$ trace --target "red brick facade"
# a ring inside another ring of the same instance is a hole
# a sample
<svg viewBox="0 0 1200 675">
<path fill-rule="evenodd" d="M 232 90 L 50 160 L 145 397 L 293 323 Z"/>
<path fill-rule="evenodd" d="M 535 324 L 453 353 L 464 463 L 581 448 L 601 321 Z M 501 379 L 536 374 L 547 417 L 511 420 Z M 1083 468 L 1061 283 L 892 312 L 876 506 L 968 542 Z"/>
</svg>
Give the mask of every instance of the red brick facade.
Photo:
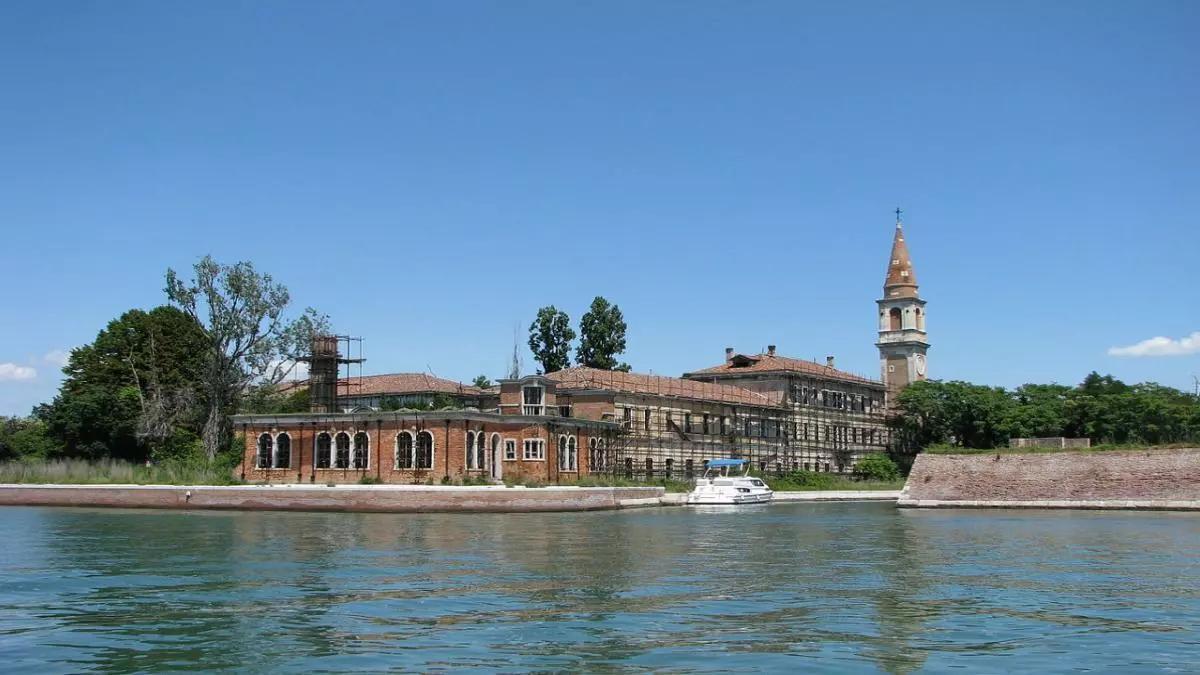
<svg viewBox="0 0 1200 675">
<path fill-rule="evenodd" d="M 542 419 L 468 411 L 443 411 L 422 413 L 365 413 L 345 414 L 251 415 L 234 418 L 246 442 L 240 474 L 246 481 L 278 483 L 356 483 L 367 477 L 383 483 L 418 484 L 462 481 L 463 477 L 569 482 L 590 472 L 588 448 L 592 438 L 610 437 L 617 432 L 617 425 L 562 418 Z M 472 440 L 473 457 L 467 455 L 468 437 Z M 431 447 L 431 457 L 421 451 Z M 532 441 L 527 453 L 526 440 Z M 339 454 L 339 446 L 348 448 Z"/>
</svg>

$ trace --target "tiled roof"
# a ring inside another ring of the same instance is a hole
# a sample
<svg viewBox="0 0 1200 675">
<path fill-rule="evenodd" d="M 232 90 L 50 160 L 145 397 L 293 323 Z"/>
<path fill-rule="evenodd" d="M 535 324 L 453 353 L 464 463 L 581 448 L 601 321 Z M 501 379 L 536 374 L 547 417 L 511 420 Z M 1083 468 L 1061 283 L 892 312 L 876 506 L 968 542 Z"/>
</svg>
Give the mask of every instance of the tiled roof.
<svg viewBox="0 0 1200 675">
<path fill-rule="evenodd" d="M 484 392 L 476 387 L 422 373 L 395 373 L 339 379 L 339 395 L 346 396 L 402 395 L 411 394 L 439 393 L 477 396 Z M 281 390 L 287 391 L 296 388 L 307 388 L 307 381 L 299 381 L 281 386 Z"/>
<path fill-rule="evenodd" d="M 917 297 L 917 282 L 910 255 L 905 240 L 901 223 L 897 222 L 888 270 L 884 285 L 885 297 Z"/>
<path fill-rule="evenodd" d="M 693 381 L 680 378 L 603 370 L 586 367 L 575 367 L 547 374 L 547 378 L 555 382 L 560 389 L 592 389 L 660 396 L 665 396 L 743 405 L 778 406 L 782 402 L 772 397 L 737 386 Z"/>
<path fill-rule="evenodd" d="M 880 385 L 880 382 L 843 371 L 811 361 L 767 354 L 747 355 L 739 354 L 734 356 L 726 363 L 685 374 L 684 377 L 712 375 L 719 376 L 747 373 L 799 373 L 821 378 Z"/>
</svg>

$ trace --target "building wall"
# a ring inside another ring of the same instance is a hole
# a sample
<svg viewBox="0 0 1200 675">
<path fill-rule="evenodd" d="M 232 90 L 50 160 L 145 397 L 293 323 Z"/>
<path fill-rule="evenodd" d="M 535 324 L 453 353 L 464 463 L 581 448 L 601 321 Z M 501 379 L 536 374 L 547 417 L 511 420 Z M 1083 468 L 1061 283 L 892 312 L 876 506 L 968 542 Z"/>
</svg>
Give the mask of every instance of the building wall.
<svg viewBox="0 0 1200 675">
<path fill-rule="evenodd" d="M 1200 500 L 1200 449 L 1159 450 L 1146 449 L 1137 451 L 938 454 L 922 453 L 917 456 L 900 501 L 986 502 L 1061 500 Z"/>
<path fill-rule="evenodd" d="M 744 375 L 723 375 L 719 377 L 694 377 L 755 390 L 783 401 L 784 432 L 781 439 L 743 438 L 736 444 L 751 453 L 742 455 L 760 467 L 766 462 L 765 470 L 778 472 L 797 470 L 849 472 L 860 459 L 869 454 L 887 452 L 891 442 L 890 430 L 886 423 L 886 396 L 882 385 L 863 383 L 803 374 L 770 374 L 748 373 Z"/>
<path fill-rule="evenodd" d="M 243 427 L 245 442 L 241 474 L 249 482 L 294 483 L 356 483 L 367 476 L 384 483 L 416 484 L 460 481 L 466 476 L 484 478 L 492 476 L 491 438 L 498 433 L 500 440 L 498 452 L 502 475 L 511 479 L 569 482 L 590 472 L 588 449 L 591 439 L 608 435 L 586 425 L 572 425 L 568 420 L 558 419 L 530 424 L 522 421 L 502 422 L 479 422 L 461 419 L 443 422 L 419 420 L 346 421 L 341 423 L 271 422 L 246 423 Z M 332 454 L 336 459 L 336 436 L 344 431 L 353 441 L 357 432 L 366 432 L 369 443 L 367 468 L 363 469 L 349 468 L 315 468 L 317 438 L 323 432 L 331 435 Z M 402 430 L 417 435 L 424 430 L 433 436 L 433 467 L 428 469 L 399 469 L 396 464 L 397 436 Z M 280 434 L 290 436 L 290 458 L 285 468 L 257 468 L 258 442 L 264 432 L 276 443 Z M 467 432 L 485 434 L 484 468 L 467 469 Z M 559 438 L 574 437 L 576 445 L 575 471 L 559 467 Z M 544 459 L 524 459 L 525 439 L 541 439 L 544 443 Z M 505 459 L 505 440 L 515 441 L 515 459 Z"/>
<path fill-rule="evenodd" d="M 829 392 L 828 405 L 819 397 L 810 402 L 791 397 L 789 379 L 774 379 L 774 383 L 789 390 L 786 403 L 778 407 L 737 406 L 718 402 L 610 392 L 591 392 L 581 395 L 558 392 L 558 403 L 570 404 L 573 417 L 617 422 L 626 431 L 611 445 L 612 457 L 604 468 L 605 472 L 636 477 L 688 476 L 688 461 L 693 473 L 701 470 L 704 460 L 731 457 L 748 458 L 758 468 L 775 473 L 795 470 L 849 472 L 864 455 L 887 451 L 891 439 L 883 406 L 884 393 L 878 388 L 812 378 L 795 378 L 796 391 Z M 834 407 L 834 393 L 855 395 L 870 402 L 860 410 L 850 405 Z M 706 432 L 704 420 L 707 414 L 709 423 Z"/>
</svg>

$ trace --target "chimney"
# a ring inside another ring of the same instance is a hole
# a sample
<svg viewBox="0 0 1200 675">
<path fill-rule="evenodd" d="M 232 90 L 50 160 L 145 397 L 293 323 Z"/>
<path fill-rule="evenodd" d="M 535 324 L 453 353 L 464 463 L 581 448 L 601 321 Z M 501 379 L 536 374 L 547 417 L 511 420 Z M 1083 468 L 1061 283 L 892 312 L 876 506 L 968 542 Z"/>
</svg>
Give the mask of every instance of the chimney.
<svg viewBox="0 0 1200 675">
<path fill-rule="evenodd" d="M 725 361 L 727 364 L 731 362 L 734 352 L 734 347 L 725 347 Z"/>
<path fill-rule="evenodd" d="M 835 368 L 835 357 L 831 355 L 826 357 L 826 366 L 829 368 Z"/>
<path fill-rule="evenodd" d="M 767 352 L 768 356 L 774 357 L 776 354 L 776 345 L 768 345 L 768 347 Z"/>
<path fill-rule="evenodd" d="M 337 411 L 337 389 L 339 354 L 339 345 L 337 336 L 319 335 L 313 338 L 311 347 L 312 351 L 308 358 L 309 366 L 308 380 L 310 403 L 310 412 L 319 413 L 331 413 Z"/>
</svg>

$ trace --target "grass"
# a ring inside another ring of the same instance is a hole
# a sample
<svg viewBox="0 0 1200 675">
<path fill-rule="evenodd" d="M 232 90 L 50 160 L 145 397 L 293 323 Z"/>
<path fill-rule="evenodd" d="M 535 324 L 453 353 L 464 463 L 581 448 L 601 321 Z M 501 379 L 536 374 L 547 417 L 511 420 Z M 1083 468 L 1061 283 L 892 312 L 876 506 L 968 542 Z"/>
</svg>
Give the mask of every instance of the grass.
<svg viewBox="0 0 1200 675">
<path fill-rule="evenodd" d="M 1037 454 L 1073 452 L 1077 453 L 1127 451 L 1161 450 L 1170 449 L 1191 449 L 1200 447 L 1200 443 L 1172 443 L 1155 445 L 1145 444 L 1102 444 L 1084 448 L 1053 448 L 1039 447 L 1011 448 L 1007 447 L 987 449 L 967 448 L 949 445 L 937 445 L 926 448 L 922 451 L 929 454 L 992 454 Z"/>
<path fill-rule="evenodd" d="M 212 466 L 196 463 L 166 463 L 149 466 L 111 459 L 94 460 L 72 459 L 17 461 L 0 462 L 0 483 L 83 484 L 143 484 L 192 485 L 231 485 L 239 482 L 227 467 L 216 465 Z"/>
<path fill-rule="evenodd" d="M 692 481 L 673 479 L 663 479 L 652 481 L 642 481 L 602 475 L 584 476 L 576 481 L 561 483 L 565 485 L 572 485 L 582 487 L 663 487 L 668 492 L 690 492 L 693 486 Z"/>
<path fill-rule="evenodd" d="M 770 476 L 759 476 L 775 491 L 860 491 L 899 490 L 903 488 L 905 482 L 903 478 L 893 481 L 861 480 L 845 475 L 838 474 L 797 471 L 786 474 L 782 477 Z"/>
</svg>

